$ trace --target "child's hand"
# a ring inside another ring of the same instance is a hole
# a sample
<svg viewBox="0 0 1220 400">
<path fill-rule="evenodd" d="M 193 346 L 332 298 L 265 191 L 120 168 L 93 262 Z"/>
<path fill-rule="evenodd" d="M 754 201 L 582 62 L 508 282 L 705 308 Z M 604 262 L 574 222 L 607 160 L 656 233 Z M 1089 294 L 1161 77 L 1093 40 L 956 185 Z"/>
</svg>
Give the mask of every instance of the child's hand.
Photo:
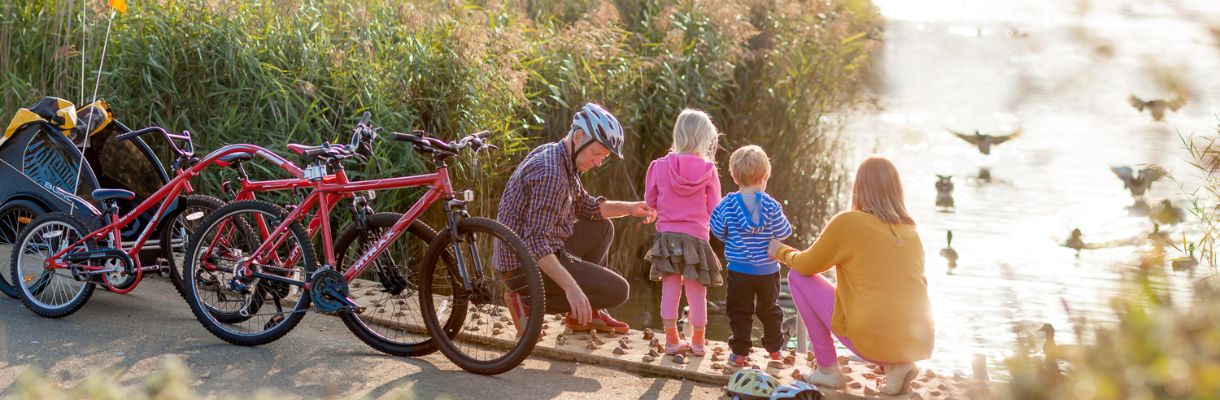
<svg viewBox="0 0 1220 400">
<path fill-rule="evenodd" d="M 781 248 L 785 246 L 785 245 L 776 239 L 772 239 L 768 245 L 768 255 L 773 259 L 778 260 L 778 253 Z"/>
</svg>

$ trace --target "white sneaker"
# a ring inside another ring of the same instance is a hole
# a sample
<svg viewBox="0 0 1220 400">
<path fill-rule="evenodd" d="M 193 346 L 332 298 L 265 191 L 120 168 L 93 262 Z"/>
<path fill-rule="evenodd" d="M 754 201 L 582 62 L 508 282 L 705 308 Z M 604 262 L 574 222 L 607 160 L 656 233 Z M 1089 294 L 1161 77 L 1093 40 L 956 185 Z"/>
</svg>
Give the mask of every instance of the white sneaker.
<svg viewBox="0 0 1220 400">
<path fill-rule="evenodd" d="M 886 371 L 886 384 L 881 392 L 887 395 L 895 395 L 907 393 L 910 389 L 910 384 L 918 375 L 920 370 L 914 363 L 909 363 L 890 366 Z"/>
<path fill-rule="evenodd" d="M 829 373 L 823 372 L 823 368 L 820 367 L 809 373 L 804 376 L 803 380 L 808 383 L 819 386 L 835 389 L 842 389 L 846 387 L 846 377 L 836 365 Z"/>
</svg>

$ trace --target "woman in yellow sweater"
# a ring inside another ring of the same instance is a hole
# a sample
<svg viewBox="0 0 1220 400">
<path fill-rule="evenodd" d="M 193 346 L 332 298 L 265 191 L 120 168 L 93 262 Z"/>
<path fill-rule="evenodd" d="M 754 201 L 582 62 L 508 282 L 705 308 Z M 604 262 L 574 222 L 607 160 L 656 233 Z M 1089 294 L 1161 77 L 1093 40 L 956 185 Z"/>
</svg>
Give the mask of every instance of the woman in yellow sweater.
<svg viewBox="0 0 1220 400">
<path fill-rule="evenodd" d="M 906 211 L 901 183 L 896 168 L 885 158 L 874 156 L 865 160 L 858 169 L 852 191 L 852 210 L 836 215 L 811 247 L 801 252 L 776 241 L 771 242 L 770 255 L 791 267 L 788 283 L 799 313 L 807 326 L 819 368 L 804 377 L 810 383 L 837 388 L 845 387 L 845 377 L 838 367 L 832 333 L 849 349 L 864 359 L 884 366 L 888 385 L 881 391 L 892 395 L 906 392 L 919 371 L 913 362 L 929 358 L 933 349 L 934 331 L 924 271 L 924 251 L 913 220 Z M 836 288 L 819 274 L 836 266 Z"/>
</svg>

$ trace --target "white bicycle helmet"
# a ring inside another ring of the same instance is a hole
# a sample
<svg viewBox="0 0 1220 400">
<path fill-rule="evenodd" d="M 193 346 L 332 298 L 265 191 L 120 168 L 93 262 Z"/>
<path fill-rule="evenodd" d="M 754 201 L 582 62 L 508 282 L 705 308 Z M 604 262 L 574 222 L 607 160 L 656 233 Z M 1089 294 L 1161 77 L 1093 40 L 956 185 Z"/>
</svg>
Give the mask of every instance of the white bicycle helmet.
<svg viewBox="0 0 1220 400">
<path fill-rule="evenodd" d="M 770 400 L 820 400 L 824 398 L 823 393 L 814 386 L 802 381 L 798 380 L 789 385 L 779 385 L 770 396 Z"/>
<path fill-rule="evenodd" d="M 765 400 L 769 398 L 779 384 L 778 380 L 766 372 L 757 369 L 749 368 L 743 368 L 732 375 L 725 389 L 728 395 L 733 399 L 761 399 Z"/>
<path fill-rule="evenodd" d="M 594 103 L 587 103 L 574 115 L 570 129 L 569 134 L 578 129 L 584 132 L 587 138 L 572 155 L 572 158 L 595 140 L 601 144 L 619 158 L 623 158 L 622 151 L 624 140 L 624 132 L 622 126 L 614 116 L 602 107 Z"/>
</svg>

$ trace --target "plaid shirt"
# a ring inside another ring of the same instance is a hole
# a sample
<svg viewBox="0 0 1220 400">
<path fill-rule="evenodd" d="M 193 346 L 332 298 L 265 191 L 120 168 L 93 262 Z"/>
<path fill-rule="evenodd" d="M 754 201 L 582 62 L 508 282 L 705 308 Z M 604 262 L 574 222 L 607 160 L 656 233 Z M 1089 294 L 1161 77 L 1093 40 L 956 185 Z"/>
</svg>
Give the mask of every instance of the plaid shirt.
<svg viewBox="0 0 1220 400">
<path fill-rule="evenodd" d="M 591 196 L 584 188 L 569 155 L 569 151 L 562 141 L 542 145 L 530 152 L 518 166 L 507 183 L 498 209 L 497 220 L 518 234 L 525 242 L 535 260 L 563 250 L 565 241 L 571 236 L 575 219 L 604 220 L 598 205 L 606 198 Z M 498 271 L 509 271 L 520 267 L 520 263 L 502 243 L 497 241 L 494 248 L 493 261 Z"/>
</svg>

